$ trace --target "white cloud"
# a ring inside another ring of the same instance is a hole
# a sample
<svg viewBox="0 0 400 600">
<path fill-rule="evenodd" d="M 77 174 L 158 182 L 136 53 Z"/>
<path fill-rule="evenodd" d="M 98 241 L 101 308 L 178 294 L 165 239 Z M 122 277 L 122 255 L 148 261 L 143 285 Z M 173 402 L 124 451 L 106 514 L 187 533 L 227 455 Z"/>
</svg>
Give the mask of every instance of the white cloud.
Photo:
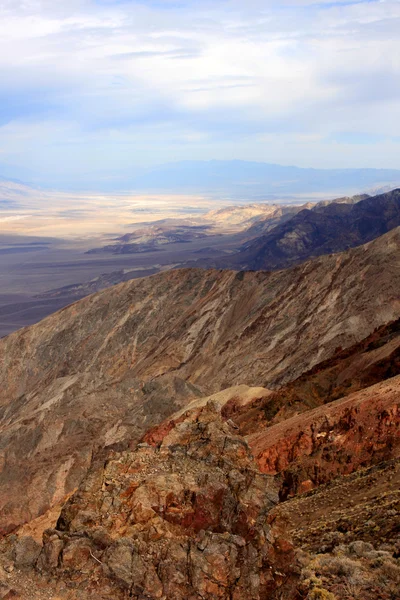
<svg viewBox="0 0 400 600">
<path fill-rule="evenodd" d="M 126 150 L 128 146 L 133 163 L 185 158 L 189 156 L 213 158 L 213 152 L 241 158 L 265 158 L 265 138 L 276 151 L 276 159 L 268 149 L 269 160 L 299 163 L 306 155 L 329 167 L 340 163 L 343 155 L 340 144 L 326 144 L 316 140 L 329 139 L 336 133 L 381 134 L 389 139 L 379 144 L 380 158 L 393 165 L 393 139 L 400 136 L 399 101 L 400 83 L 400 5 L 399 1 L 350 3 L 303 0 L 246 0 L 187 2 L 180 6 L 166 2 L 118 2 L 94 0 L 0 0 L 1 37 L 0 43 L 0 151 L 22 161 L 35 152 L 34 163 L 43 174 L 50 158 L 71 156 L 70 165 L 84 157 L 87 169 L 106 168 L 109 162 L 127 165 Z M 376 144 L 365 144 L 352 162 L 374 166 Z M 9 130 L 20 132 L 11 141 Z M 139 145 L 148 148 L 140 157 Z M 281 142 L 285 139 L 287 159 Z"/>
</svg>

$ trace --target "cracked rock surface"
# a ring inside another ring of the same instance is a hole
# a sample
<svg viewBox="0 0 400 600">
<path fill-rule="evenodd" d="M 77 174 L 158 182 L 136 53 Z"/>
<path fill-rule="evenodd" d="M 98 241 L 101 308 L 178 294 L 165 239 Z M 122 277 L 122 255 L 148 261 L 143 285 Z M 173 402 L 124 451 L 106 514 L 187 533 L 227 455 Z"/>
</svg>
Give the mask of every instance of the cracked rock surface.
<svg viewBox="0 0 400 600">
<path fill-rule="evenodd" d="M 289 589 L 293 583 L 292 546 L 282 538 L 277 539 L 268 522 L 268 514 L 278 501 L 276 486 L 272 477 L 259 472 L 247 444 L 221 417 L 219 404 L 211 400 L 206 406 L 193 410 L 154 447 L 142 442 L 135 451 L 115 453 L 102 468 L 94 468 L 79 490 L 63 508 L 56 530 L 46 531 L 44 547 L 37 564 L 42 571 L 68 572 L 69 577 L 79 577 L 92 582 L 100 577 L 112 581 L 119 593 L 137 599 L 158 599 L 191 600 L 216 598 L 235 600 L 274 598 L 277 590 Z"/>
</svg>

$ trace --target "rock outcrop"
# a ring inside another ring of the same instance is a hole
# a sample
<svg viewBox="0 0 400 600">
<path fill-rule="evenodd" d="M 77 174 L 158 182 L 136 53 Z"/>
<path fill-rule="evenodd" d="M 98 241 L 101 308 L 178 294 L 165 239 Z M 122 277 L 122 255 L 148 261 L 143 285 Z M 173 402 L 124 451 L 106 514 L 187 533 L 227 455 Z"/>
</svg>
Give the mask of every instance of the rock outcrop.
<svg viewBox="0 0 400 600">
<path fill-rule="evenodd" d="M 89 476 L 64 507 L 55 530 L 45 531 L 43 550 L 37 562 L 38 569 L 52 572 L 58 577 L 70 577 L 88 587 L 104 580 L 114 582 L 116 592 L 137 599 L 205 600 L 214 598 L 236 600 L 295 597 L 296 570 L 292 545 L 282 537 L 276 538 L 268 520 L 268 514 L 278 501 L 277 490 L 273 478 L 259 473 L 246 442 L 220 417 L 220 405 L 212 399 L 204 408 L 192 409 L 155 447 L 142 442 L 135 451 L 114 453 L 103 468 L 93 468 Z"/>
<path fill-rule="evenodd" d="M 282 479 L 281 498 L 303 492 L 330 481 L 339 475 L 348 474 L 361 468 L 400 456 L 400 375 L 323 406 L 288 419 L 250 436 L 248 440 L 262 472 L 272 474 L 280 473 Z"/>
<path fill-rule="evenodd" d="M 400 450 L 400 375 L 270 427 L 246 440 L 238 432 L 238 426 L 228 416 L 234 405 L 251 411 L 251 396 L 259 395 L 269 398 L 271 391 L 238 387 L 207 400 L 194 401 L 191 407 L 150 430 L 136 448 L 119 452 L 113 451 L 106 462 L 97 459 L 78 490 L 64 506 L 55 528 L 45 531 L 43 548 L 38 558 L 38 546 L 29 538 L 18 538 L 13 555 L 20 556 L 19 564 L 35 564 L 39 571 L 57 581 L 73 581 L 76 589 L 90 598 L 95 589 L 108 590 L 106 598 L 197 600 L 215 598 L 248 600 L 319 598 L 318 594 L 335 592 L 335 598 L 347 598 L 343 570 L 336 557 L 365 545 L 368 552 L 365 563 L 351 566 L 365 575 L 372 565 L 380 579 L 370 576 L 361 582 L 365 598 L 387 599 L 396 584 L 396 554 L 400 549 L 397 533 L 399 460 Z M 323 579 L 304 575 L 315 569 L 325 574 L 323 565 L 330 565 Z M 296 547 L 325 554 L 315 556 L 297 552 Z M 383 566 L 370 562 L 384 556 L 388 567 Z M 385 550 L 375 551 L 371 542 L 382 546 Z M 294 547 L 288 536 L 288 531 L 296 542 Z M 278 492 L 281 500 L 290 499 L 278 505 Z M 255 462 L 251 450 L 258 452 Z"/>
</svg>

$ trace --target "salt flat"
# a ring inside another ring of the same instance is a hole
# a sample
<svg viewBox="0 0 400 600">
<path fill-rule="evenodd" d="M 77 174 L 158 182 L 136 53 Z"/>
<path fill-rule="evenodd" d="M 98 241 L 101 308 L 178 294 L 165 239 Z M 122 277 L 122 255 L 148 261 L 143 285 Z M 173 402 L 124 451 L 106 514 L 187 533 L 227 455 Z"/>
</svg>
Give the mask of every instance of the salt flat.
<svg viewBox="0 0 400 600">
<path fill-rule="evenodd" d="M 160 219 L 182 217 L 191 217 L 205 213 L 214 208 L 228 205 L 231 201 L 221 199 L 217 201 L 213 198 L 197 195 L 141 195 L 129 193 L 123 194 L 73 193 L 54 191 L 35 190 L 26 185 L 0 181 L 0 232 L 10 234 L 60 237 L 73 239 L 124 234 L 132 223 L 152 222 Z"/>
</svg>

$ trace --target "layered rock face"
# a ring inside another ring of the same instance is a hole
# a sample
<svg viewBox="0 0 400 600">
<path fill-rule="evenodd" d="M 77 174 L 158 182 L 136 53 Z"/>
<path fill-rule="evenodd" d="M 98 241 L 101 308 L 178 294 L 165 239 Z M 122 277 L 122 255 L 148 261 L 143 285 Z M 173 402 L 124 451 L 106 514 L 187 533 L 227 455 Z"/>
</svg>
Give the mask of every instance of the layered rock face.
<svg viewBox="0 0 400 600">
<path fill-rule="evenodd" d="M 289 270 L 275 273 L 238 273 L 191 269 L 164 273 L 142 280 L 131 281 L 86 298 L 37 324 L 0 340 L 0 529 L 8 532 L 44 513 L 59 503 L 79 485 L 100 448 L 122 447 L 138 440 L 148 428 L 186 406 L 188 402 L 239 383 L 270 388 L 292 380 L 321 360 L 329 358 L 338 346 L 347 347 L 363 338 L 378 326 L 400 316 L 400 232 L 395 230 L 378 240 L 344 254 L 319 258 Z"/>
<path fill-rule="evenodd" d="M 394 458 L 400 457 L 400 375 L 324 406 L 298 415 L 250 436 L 248 440 L 262 472 L 273 474 L 280 473 L 283 480 L 281 491 L 282 498 L 309 490 L 331 480 L 340 475 L 348 474 L 360 468 Z"/>
<path fill-rule="evenodd" d="M 344 350 L 340 349 L 329 359 L 320 363 L 277 391 L 272 391 L 244 404 L 239 402 L 230 401 L 224 412 L 228 416 L 234 417 L 242 435 L 249 436 L 292 417 L 369 387 L 375 384 L 394 377 L 400 373 L 400 318 L 395 321 L 380 327 L 360 342 Z"/>
<path fill-rule="evenodd" d="M 296 581 L 292 546 L 282 538 L 276 539 L 268 521 L 268 514 L 278 501 L 277 490 L 273 478 L 259 473 L 246 443 L 221 417 L 218 403 L 211 399 L 204 408 L 193 409 L 154 446 L 143 443 L 134 451 L 115 453 L 102 468 L 94 468 L 79 490 L 64 507 L 56 529 L 45 532 L 43 550 L 38 560 L 38 568 L 46 571 L 54 569 L 59 577 L 81 578 L 87 588 L 104 579 L 113 581 L 117 592 L 138 600 L 162 598 L 188 600 L 217 598 L 235 600 L 278 598 L 285 594 L 293 596 Z"/>
</svg>

